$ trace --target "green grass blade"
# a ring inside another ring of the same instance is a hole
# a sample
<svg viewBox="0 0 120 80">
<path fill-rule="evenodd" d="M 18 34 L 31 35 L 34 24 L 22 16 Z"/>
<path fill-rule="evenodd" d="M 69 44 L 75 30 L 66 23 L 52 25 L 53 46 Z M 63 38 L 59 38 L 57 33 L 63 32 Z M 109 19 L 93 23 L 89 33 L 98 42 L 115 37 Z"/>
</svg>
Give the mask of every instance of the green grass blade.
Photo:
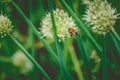
<svg viewBox="0 0 120 80">
<path fill-rule="evenodd" d="M 29 16 L 31 20 L 31 17 L 33 13 L 33 7 L 32 3 L 33 5 L 32 1 L 34 0 L 29 0 L 29 6 L 28 4 L 29 8 Z"/>
<path fill-rule="evenodd" d="M 28 58 L 40 71 L 48 80 L 51 80 L 49 76 L 47 74 L 37 62 L 28 52 L 16 39 L 11 35 L 10 36 L 11 38 L 16 44 L 24 53 Z"/>
<path fill-rule="evenodd" d="M 79 63 L 79 60 L 78 60 L 74 49 L 73 46 L 69 46 L 68 49 L 69 47 L 69 52 L 72 59 L 73 65 L 74 63 L 74 68 L 77 74 L 79 80 L 85 80 L 83 74 L 82 69 Z"/>
<path fill-rule="evenodd" d="M 81 53 L 82 58 L 84 62 L 84 63 L 88 62 L 87 57 L 85 53 L 85 51 L 82 40 L 80 35 L 77 36 L 77 41 L 79 49 Z"/>
<path fill-rule="evenodd" d="M 120 45 L 112 33 L 110 33 L 110 35 L 112 39 L 113 43 L 114 42 L 116 49 L 118 53 L 119 58 L 120 56 Z"/>
<path fill-rule="evenodd" d="M 23 12 L 13 0 L 12 3 L 14 7 L 15 7 L 18 12 L 23 18 L 29 26 L 30 27 L 31 27 L 34 33 L 38 38 L 44 45 L 45 47 L 49 52 L 57 61 L 58 62 L 59 62 L 58 59 L 57 55 L 55 53 L 48 43 L 42 38 L 41 39 L 41 35 L 40 35 L 35 27 L 31 22 L 25 15 Z"/>
<path fill-rule="evenodd" d="M 28 49 L 29 48 L 30 48 L 31 54 L 35 59 L 35 47 L 34 43 L 35 41 L 33 31 L 29 26 L 28 35 L 28 40 L 26 44 Z"/>
<path fill-rule="evenodd" d="M 62 69 L 63 79 L 66 80 L 71 80 L 72 78 L 70 74 L 67 69 L 67 66 L 66 66 L 63 54 L 63 43 L 61 42 L 59 42 L 59 40 L 57 36 L 57 31 L 55 22 L 54 18 L 53 9 L 53 2 L 50 0 L 48 0 L 50 11 L 51 17 L 53 28 L 54 36 L 57 50 L 60 63 L 61 71 Z"/>
<path fill-rule="evenodd" d="M 110 47 L 109 50 L 110 54 L 109 54 L 111 57 L 112 64 L 110 61 L 109 63 L 113 65 L 111 66 L 110 64 L 110 68 L 111 67 L 113 72 L 114 72 L 115 75 L 118 75 L 120 72 L 120 64 L 118 64 L 117 57 L 116 57 L 114 52 L 113 45 L 112 47 L 110 42 L 108 45 Z"/>
<path fill-rule="evenodd" d="M 101 61 L 102 65 L 102 74 L 103 80 L 108 80 L 108 76 L 107 67 L 107 63 L 106 58 L 107 60 L 106 51 L 106 37 L 104 35 L 103 40 L 103 50 L 101 55 L 102 59 L 101 58 L 102 63 Z"/>
<path fill-rule="evenodd" d="M 91 80 L 92 80 L 91 67 L 90 63 L 88 59 L 84 48 L 82 39 L 80 35 L 77 36 L 77 41 L 80 52 L 82 57 L 83 63 L 83 67 L 85 72 L 86 70 L 85 74 L 86 72 L 85 77 L 90 79 Z"/>
<path fill-rule="evenodd" d="M 32 56 L 35 58 L 35 46 L 33 45 L 34 43 L 34 36 L 33 31 L 29 26 L 29 34 L 28 32 L 29 36 L 29 42 Z M 33 10 L 33 2 L 32 1 L 34 0 L 30 0 L 29 3 L 29 16 L 31 21 L 33 22 L 32 18 Z"/>
<path fill-rule="evenodd" d="M 44 12 L 45 7 L 44 9 L 43 2 L 45 0 L 37 0 L 37 1 L 40 5 L 39 4 L 39 9 L 42 9 Z"/>
<path fill-rule="evenodd" d="M 118 34 L 115 32 L 113 32 L 115 37 L 116 37 L 116 38 L 120 43 L 120 38 Z"/>
<path fill-rule="evenodd" d="M 5 49 L 7 55 L 10 56 L 10 50 L 8 46 L 6 45 L 8 45 L 5 39 L 2 39 L 3 44 L 4 44 L 3 48 Z"/>
<path fill-rule="evenodd" d="M 72 0 L 68 0 L 68 4 L 71 8 L 74 12 L 74 10 L 73 4 Z"/>
<path fill-rule="evenodd" d="M 120 38 L 118 34 L 115 30 L 116 29 L 112 28 L 112 32 L 118 41 L 120 42 Z"/>
<path fill-rule="evenodd" d="M 70 13 L 73 18 L 74 18 L 77 23 L 77 24 L 80 28 L 82 32 L 83 31 L 85 35 L 91 43 L 92 43 L 96 50 L 99 50 L 97 51 L 102 52 L 102 50 L 98 43 L 97 43 L 93 37 L 90 33 L 86 28 L 83 23 L 76 15 L 66 3 L 65 0 L 59 0 L 63 6 L 68 12 L 69 13 Z"/>
</svg>

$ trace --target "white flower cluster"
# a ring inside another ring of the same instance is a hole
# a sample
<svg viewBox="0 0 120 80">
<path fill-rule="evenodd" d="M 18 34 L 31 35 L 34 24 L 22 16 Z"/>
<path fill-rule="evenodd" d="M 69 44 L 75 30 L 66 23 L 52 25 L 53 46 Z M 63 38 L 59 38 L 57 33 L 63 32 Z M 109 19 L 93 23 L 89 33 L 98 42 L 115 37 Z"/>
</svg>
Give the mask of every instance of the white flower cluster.
<svg viewBox="0 0 120 80">
<path fill-rule="evenodd" d="M 0 36 L 3 37 L 10 33 L 12 31 L 12 27 L 13 27 L 10 20 L 9 20 L 7 16 L 1 15 L 0 16 Z"/>
<path fill-rule="evenodd" d="M 53 11 L 56 25 L 57 33 L 57 35 L 59 39 L 59 41 L 64 41 L 66 37 L 70 37 L 70 34 L 68 30 L 69 30 L 69 28 L 77 29 L 73 19 L 71 18 L 73 17 L 69 17 L 68 13 L 64 12 L 63 10 L 57 9 Z M 41 29 L 40 27 L 41 33 L 43 36 L 44 37 L 51 39 L 54 39 L 54 35 L 52 34 L 54 34 L 52 28 L 52 23 L 50 13 L 48 13 L 44 19 L 43 18 L 41 25 L 42 25 Z"/>
<path fill-rule="evenodd" d="M 18 67 L 18 68 L 20 72 L 20 73 L 25 74 L 26 74 L 32 71 L 34 67 L 34 66 L 30 60 L 20 51 L 18 51 L 11 57 L 11 61 L 14 66 Z"/>
<path fill-rule="evenodd" d="M 112 8 L 110 4 L 105 0 L 95 0 L 92 2 L 91 3 L 88 7 L 86 11 L 86 16 L 85 14 L 83 19 L 87 21 L 92 27 L 92 31 L 98 34 L 100 34 L 104 35 L 112 29 L 113 29 L 113 27 L 116 21 L 114 20 L 117 19 L 118 14 L 114 14 L 116 13 L 116 9 Z"/>
</svg>

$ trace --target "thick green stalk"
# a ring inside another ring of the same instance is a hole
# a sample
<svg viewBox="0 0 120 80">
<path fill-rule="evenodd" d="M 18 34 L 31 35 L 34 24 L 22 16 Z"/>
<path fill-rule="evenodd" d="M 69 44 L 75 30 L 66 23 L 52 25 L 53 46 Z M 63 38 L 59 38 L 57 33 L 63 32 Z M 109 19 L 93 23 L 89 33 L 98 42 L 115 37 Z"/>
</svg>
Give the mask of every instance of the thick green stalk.
<svg viewBox="0 0 120 80">
<path fill-rule="evenodd" d="M 88 80 L 92 80 L 91 71 L 91 67 L 90 63 L 88 59 L 84 48 L 82 39 L 80 35 L 77 35 L 77 41 L 81 55 L 82 56 L 83 64 L 84 71 L 86 71 L 86 75 L 85 75 L 87 79 L 88 77 Z"/>
<path fill-rule="evenodd" d="M 110 48 L 109 48 L 109 52 L 110 54 L 109 55 L 111 56 L 111 61 L 113 62 L 109 64 L 112 64 L 112 66 L 109 67 L 114 68 L 112 70 L 114 72 L 115 75 L 119 75 L 120 72 L 120 64 L 118 64 L 117 58 L 114 52 L 113 46 L 111 46 L 111 43 L 109 43 L 109 45 L 108 45 Z M 114 37 L 114 36 L 113 36 Z M 115 39 L 115 38 L 114 39 Z M 120 49 L 119 49 L 120 50 Z"/>
<path fill-rule="evenodd" d="M 3 44 L 4 44 L 3 48 L 5 49 L 7 55 L 10 56 L 10 50 L 8 46 L 6 45 L 8 45 L 5 39 L 2 39 Z"/>
<path fill-rule="evenodd" d="M 53 50 L 47 42 L 42 38 L 41 39 L 41 35 L 40 35 L 35 27 L 31 22 L 25 15 L 23 12 L 13 0 L 12 3 L 13 5 L 19 13 L 23 18 L 29 26 L 30 27 L 31 27 L 34 33 L 38 38 L 44 45 L 45 47 L 49 52 L 57 61 L 58 62 L 59 62 L 58 58 Z"/>
<path fill-rule="evenodd" d="M 29 27 L 29 40 L 30 44 L 29 42 L 30 45 L 31 53 L 34 58 L 35 58 L 35 49 L 34 42 L 34 38 L 33 29 L 32 31 L 31 27 Z M 31 21 L 33 22 L 32 18 L 33 10 L 33 5 L 32 1 L 34 0 L 30 0 L 29 3 L 29 16 Z"/>
<path fill-rule="evenodd" d="M 73 65 L 74 63 L 74 68 L 77 74 L 79 80 L 85 80 L 83 75 L 81 67 L 79 63 L 79 60 L 78 60 L 74 49 L 73 46 L 69 46 L 69 52 L 72 59 Z"/>
<path fill-rule="evenodd" d="M 34 0 L 29 0 L 29 15 L 30 19 L 31 19 L 33 12 L 33 5 L 32 1 Z"/>
<path fill-rule="evenodd" d="M 48 0 L 50 10 L 52 23 L 53 27 L 54 36 L 57 50 L 58 54 L 59 61 L 60 63 L 60 67 L 62 71 L 63 77 L 64 80 L 71 80 L 72 78 L 70 74 L 67 69 L 67 66 L 66 66 L 63 54 L 63 44 L 61 41 L 60 43 L 57 35 L 57 31 L 55 22 L 53 10 L 53 4 L 51 0 Z"/>
<path fill-rule="evenodd" d="M 68 12 L 69 13 L 70 13 L 73 18 L 74 18 L 77 23 L 77 24 L 80 28 L 82 32 L 83 31 L 85 35 L 94 46 L 96 50 L 99 50 L 97 51 L 102 52 L 102 50 L 98 43 L 97 43 L 93 37 L 90 33 L 86 28 L 83 23 L 76 15 L 72 10 L 66 3 L 65 0 L 59 0 L 63 6 Z"/>
<path fill-rule="evenodd" d="M 119 58 L 120 56 L 120 45 L 118 41 L 116 39 L 112 33 L 110 33 L 110 37 L 111 36 L 113 42 L 114 42 L 116 49 L 118 53 Z"/>
<path fill-rule="evenodd" d="M 74 8 L 72 0 L 68 0 L 68 4 L 71 8 L 74 12 Z"/>
<path fill-rule="evenodd" d="M 112 32 L 118 41 L 120 42 L 120 37 L 119 36 L 113 27 L 112 26 L 112 30 L 111 28 Z"/>
<path fill-rule="evenodd" d="M 39 7 L 38 7 L 41 12 L 42 10 L 42 13 L 40 13 L 44 15 L 45 9 L 43 2 L 45 0 L 37 0 L 37 1 L 39 5 Z"/>
<path fill-rule="evenodd" d="M 101 61 L 102 65 L 102 76 L 103 80 L 108 80 L 108 74 L 107 69 L 107 65 L 106 58 L 107 60 L 106 51 L 106 37 L 104 35 L 103 40 L 103 50 L 101 55 L 102 57 L 102 61 L 101 59 L 102 63 Z"/>
<path fill-rule="evenodd" d="M 28 52 L 16 39 L 11 35 L 9 35 L 10 37 L 16 44 L 24 53 L 28 58 L 40 71 L 48 80 L 51 80 L 49 76 L 47 74 L 37 62 Z"/>
<path fill-rule="evenodd" d="M 87 57 L 85 53 L 85 50 L 83 44 L 82 39 L 80 35 L 77 35 L 77 41 L 79 49 L 80 50 L 83 61 L 84 65 L 87 61 L 88 63 Z"/>
</svg>

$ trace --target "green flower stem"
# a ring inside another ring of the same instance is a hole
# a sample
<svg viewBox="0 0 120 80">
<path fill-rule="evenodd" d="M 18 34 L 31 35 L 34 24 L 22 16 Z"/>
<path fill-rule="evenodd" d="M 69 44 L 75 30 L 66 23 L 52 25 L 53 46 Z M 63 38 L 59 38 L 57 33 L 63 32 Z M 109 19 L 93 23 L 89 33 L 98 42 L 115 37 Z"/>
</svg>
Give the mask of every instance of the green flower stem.
<svg viewBox="0 0 120 80">
<path fill-rule="evenodd" d="M 112 63 L 109 63 L 113 65 L 109 67 L 114 68 L 112 70 L 116 76 L 117 75 L 120 73 L 120 67 L 118 63 L 116 55 L 114 53 L 113 46 L 111 46 L 111 42 L 108 46 L 110 47 L 109 50 L 110 54 L 108 54 L 112 57 L 111 58 Z M 115 40 L 114 36 L 113 37 Z M 119 49 L 120 51 L 120 46 Z M 118 56 L 120 57 L 119 54 Z M 114 42 L 114 41 L 113 40 L 113 42 Z M 108 63 L 108 65 L 109 65 L 109 64 Z"/>
<path fill-rule="evenodd" d="M 12 35 L 9 35 L 10 37 L 16 44 L 24 53 L 28 58 L 40 71 L 40 73 L 41 71 L 43 75 L 49 80 L 51 80 L 49 76 L 47 74 L 37 62 L 28 52 L 29 51 L 25 51 L 27 50 L 15 39 Z"/>
<path fill-rule="evenodd" d="M 58 41 L 60 40 L 58 39 L 56 26 L 54 18 L 53 9 L 53 2 L 50 0 L 48 0 L 50 11 L 51 15 L 50 13 L 53 27 L 53 29 L 55 40 L 57 50 L 58 54 L 58 56 L 60 63 L 60 67 L 62 71 L 63 77 L 64 80 L 72 80 L 72 76 L 70 74 L 67 69 L 67 66 L 66 66 L 63 54 L 63 43 Z"/>
<path fill-rule="evenodd" d="M 29 26 L 29 39 L 30 43 L 31 51 L 32 56 L 35 58 L 35 46 L 33 45 L 35 40 L 34 41 L 34 36 L 33 31 Z M 33 5 L 32 1 L 34 0 L 30 0 L 29 3 L 29 16 L 31 21 L 33 22 L 32 17 L 33 11 L 33 7 L 32 3 Z"/>
<path fill-rule="evenodd" d="M 79 64 L 79 60 L 78 60 L 74 49 L 73 46 L 69 46 L 69 52 L 72 59 L 73 65 L 74 63 L 74 68 L 77 74 L 79 80 L 85 80 L 83 76 L 82 69 L 81 71 L 81 66 Z"/>
<path fill-rule="evenodd" d="M 85 53 L 85 50 L 83 45 L 82 40 L 80 35 L 77 36 L 77 41 L 79 48 L 79 50 L 81 51 L 81 55 L 83 60 L 84 65 L 87 61 L 88 63 L 87 57 Z"/>
<path fill-rule="evenodd" d="M 88 59 L 84 48 L 82 39 L 80 35 L 77 36 L 77 41 L 79 48 L 82 58 L 83 62 L 83 67 L 86 72 L 85 71 L 86 75 L 85 74 L 86 78 L 90 78 L 87 80 L 92 80 L 91 72 L 91 68 L 90 61 Z"/>
<path fill-rule="evenodd" d="M 112 26 L 112 30 L 111 28 L 112 32 L 118 41 L 120 42 L 120 37 L 119 36 L 113 27 Z"/>
<path fill-rule="evenodd" d="M 3 47 L 5 50 L 7 55 L 10 56 L 10 50 L 8 46 L 6 45 L 8 45 L 5 39 L 3 37 L 2 41 L 4 45 L 4 47 Z"/>
<path fill-rule="evenodd" d="M 114 42 L 116 49 L 118 53 L 119 58 L 120 56 L 120 45 L 112 33 L 110 33 L 110 35 L 112 39 L 113 43 Z"/>
<path fill-rule="evenodd" d="M 29 0 L 29 15 L 30 19 L 31 19 L 33 11 L 33 6 L 32 3 L 33 5 L 32 1 L 34 0 Z"/>
<path fill-rule="evenodd" d="M 14 6 L 19 13 L 23 18 L 29 26 L 30 27 L 31 27 L 34 33 L 38 38 L 44 45 L 45 47 L 49 52 L 50 54 L 51 52 L 51 54 L 57 61 L 59 63 L 58 57 L 57 56 L 53 50 L 47 42 L 42 38 L 41 39 L 41 35 L 40 35 L 35 27 L 31 22 L 25 15 L 22 11 L 14 1 L 12 1 L 13 6 Z"/>
<path fill-rule="evenodd" d="M 35 51 L 34 40 L 35 42 L 34 37 L 33 31 L 30 27 L 28 33 L 29 34 L 29 38 L 27 44 L 27 46 L 30 48 L 31 54 L 35 59 Z"/>
<path fill-rule="evenodd" d="M 74 11 L 74 9 L 72 0 L 68 0 L 68 3 L 72 10 Z"/>
<path fill-rule="evenodd" d="M 42 13 L 41 18 L 44 14 L 45 16 L 45 7 L 43 3 L 43 0 L 37 0 L 37 1 L 39 5 L 38 9 L 43 12 L 40 13 Z"/>
<path fill-rule="evenodd" d="M 59 0 L 63 6 L 71 15 L 75 20 L 76 21 L 78 26 L 80 27 L 81 31 L 83 31 L 85 35 L 94 46 L 96 50 L 99 50 L 97 51 L 102 52 L 102 50 L 98 43 L 97 43 L 90 33 L 86 28 L 83 23 L 76 15 L 72 10 L 66 3 L 65 0 Z"/>
<path fill-rule="evenodd" d="M 103 51 L 101 55 L 102 57 L 101 62 L 102 60 L 101 64 L 102 62 L 102 75 L 103 79 L 101 80 L 108 80 L 108 76 L 107 67 L 107 63 L 106 59 L 107 61 L 106 50 L 106 37 L 104 35 L 103 40 Z"/>
</svg>

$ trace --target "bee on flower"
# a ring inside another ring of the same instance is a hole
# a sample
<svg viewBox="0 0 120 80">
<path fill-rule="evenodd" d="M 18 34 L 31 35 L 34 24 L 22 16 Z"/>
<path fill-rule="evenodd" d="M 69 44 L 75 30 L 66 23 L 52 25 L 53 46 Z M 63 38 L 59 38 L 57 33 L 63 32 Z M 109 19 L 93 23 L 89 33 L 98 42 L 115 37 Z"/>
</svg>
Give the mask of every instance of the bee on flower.
<svg viewBox="0 0 120 80">
<path fill-rule="evenodd" d="M 74 21 L 71 16 L 70 18 L 68 14 L 68 12 L 67 14 L 64 10 L 58 9 L 57 9 L 53 11 L 56 24 L 57 33 L 58 39 L 59 37 L 59 42 L 64 41 L 66 40 L 64 39 L 71 36 L 75 36 L 78 32 L 78 30 Z M 54 39 L 54 34 L 52 28 L 52 23 L 50 13 L 47 13 L 44 19 L 42 20 L 41 25 L 40 32 L 42 35 L 42 36 L 50 39 Z"/>
<path fill-rule="evenodd" d="M 68 31 L 72 37 L 73 35 L 74 37 L 78 34 L 79 30 L 75 28 L 69 28 Z"/>
</svg>

